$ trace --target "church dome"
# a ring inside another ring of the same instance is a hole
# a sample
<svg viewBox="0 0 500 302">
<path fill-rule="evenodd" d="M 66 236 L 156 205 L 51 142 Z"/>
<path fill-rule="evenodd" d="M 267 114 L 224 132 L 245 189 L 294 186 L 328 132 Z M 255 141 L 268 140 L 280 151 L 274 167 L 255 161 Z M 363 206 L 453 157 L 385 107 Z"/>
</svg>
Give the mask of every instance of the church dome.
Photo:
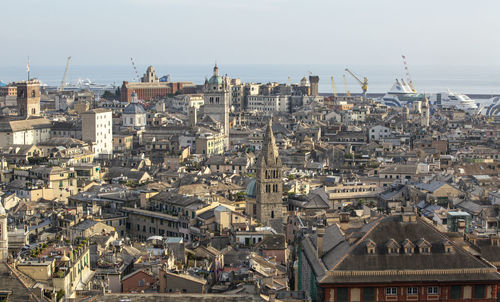
<svg viewBox="0 0 500 302">
<path fill-rule="evenodd" d="M 208 84 L 213 85 L 222 85 L 223 80 L 222 77 L 218 76 L 214 76 L 216 75 L 212 76 L 208 81 Z"/>
<path fill-rule="evenodd" d="M 256 196 L 256 179 L 254 178 L 252 178 L 248 184 L 246 188 L 246 196 L 248 197 L 255 198 Z"/>
<path fill-rule="evenodd" d="M 218 68 L 218 67 L 216 63 L 213 69 L 213 76 L 208 80 L 208 84 L 213 85 L 222 85 L 223 81 L 223 79 L 220 75 L 219 77 Z"/>
<path fill-rule="evenodd" d="M 145 114 L 146 112 L 142 105 L 138 103 L 131 103 L 125 107 L 123 111 L 123 114 Z"/>
</svg>

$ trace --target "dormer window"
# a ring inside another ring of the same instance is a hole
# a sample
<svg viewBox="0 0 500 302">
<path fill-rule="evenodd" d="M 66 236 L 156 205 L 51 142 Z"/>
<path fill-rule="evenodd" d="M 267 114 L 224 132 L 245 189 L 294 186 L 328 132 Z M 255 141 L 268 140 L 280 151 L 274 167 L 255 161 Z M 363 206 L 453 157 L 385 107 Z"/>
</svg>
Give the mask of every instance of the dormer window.
<svg viewBox="0 0 500 302">
<path fill-rule="evenodd" d="M 500 236 L 495 234 L 496 235 L 491 235 L 490 238 L 491 245 L 495 247 L 499 247 L 500 245 Z"/>
<path fill-rule="evenodd" d="M 401 247 L 400 246 L 394 239 L 390 239 L 386 244 L 387 252 L 389 254 L 398 254 L 399 251 Z"/>
<path fill-rule="evenodd" d="M 415 245 L 411 240 L 407 239 L 405 239 L 402 243 L 402 247 L 403 247 L 405 255 L 406 254 L 412 254 L 414 253 Z"/>
<path fill-rule="evenodd" d="M 453 253 L 454 251 L 453 247 L 450 241 L 445 239 L 443 242 L 443 246 L 445 254 L 446 253 Z"/>
<path fill-rule="evenodd" d="M 375 242 L 371 240 L 368 240 L 366 244 L 367 252 L 369 254 L 375 254 L 376 246 Z"/>
<path fill-rule="evenodd" d="M 420 238 L 417 242 L 416 244 L 419 250 L 419 253 L 423 254 L 427 254 L 430 253 L 432 245 L 426 240 L 424 238 Z"/>
</svg>

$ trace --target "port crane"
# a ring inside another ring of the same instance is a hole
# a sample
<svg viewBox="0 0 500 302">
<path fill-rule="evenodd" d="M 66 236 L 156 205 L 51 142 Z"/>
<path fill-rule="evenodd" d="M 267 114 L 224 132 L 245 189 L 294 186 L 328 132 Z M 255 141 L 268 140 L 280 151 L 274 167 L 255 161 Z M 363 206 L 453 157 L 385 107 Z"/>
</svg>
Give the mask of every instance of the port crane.
<svg viewBox="0 0 500 302">
<path fill-rule="evenodd" d="M 350 92 L 347 87 L 347 83 L 345 74 L 343 74 L 344 83 L 346 94 L 346 96 L 350 97 L 349 96 L 351 95 Z"/>
<path fill-rule="evenodd" d="M 337 97 L 337 93 L 335 85 L 333 76 L 331 76 L 331 82 L 333 94 L 334 97 Z"/>
<path fill-rule="evenodd" d="M 65 86 L 66 86 L 68 74 L 69 66 L 71 58 L 71 56 L 70 55 L 67 59 L 67 60 L 63 77 L 59 90 L 60 91 L 64 91 Z"/>
<path fill-rule="evenodd" d="M 135 77 L 134 81 L 139 81 L 140 79 L 140 77 L 135 64 L 134 61 L 135 60 L 131 57 L 130 59 L 134 70 L 136 75 L 136 79 Z"/>
<path fill-rule="evenodd" d="M 411 79 L 409 71 L 406 60 L 406 58 L 403 54 L 402 56 L 403 62 L 405 70 L 407 82 L 408 82 L 409 86 L 412 90 L 413 92 L 417 92 L 413 85 L 412 79 Z"/>
<path fill-rule="evenodd" d="M 364 80 L 362 81 L 353 73 L 347 68 L 344 70 L 349 73 L 352 77 L 356 79 L 360 85 L 363 92 L 363 97 L 366 98 L 366 96 L 368 88 L 368 82 L 367 77 L 364 77 Z"/>
</svg>

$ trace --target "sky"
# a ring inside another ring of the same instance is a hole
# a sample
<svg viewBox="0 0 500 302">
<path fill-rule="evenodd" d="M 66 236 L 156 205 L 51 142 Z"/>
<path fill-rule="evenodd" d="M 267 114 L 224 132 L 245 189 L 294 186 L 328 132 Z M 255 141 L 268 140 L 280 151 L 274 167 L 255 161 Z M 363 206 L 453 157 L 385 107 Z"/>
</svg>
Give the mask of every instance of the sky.
<svg viewBox="0 0 500 302">
<path fill-rule="evenodd" d="M 404 0 L 156 0 L 91 0 L 79 1 L 57 0 L 18 0 L 0 2 L 0 28 L 3 32 L 0 41 L 0 67 L 25 65 L 28 56 L 39 65 L 64 65 L 67 57 L 72 55 L 72 65 L 119 65 L 130 64 L 130 56 L 139 64 L 204 64 L 216 61 L 220 64 L 343 64 L 372 65 L 401 64 L 401 54 L 405 54 L 413 65 L 476 65 L 500 66 L 500 40 L 498 33 L 500 26 L 500 0 L 420 0 L 416 1 Z"/>
</svg>

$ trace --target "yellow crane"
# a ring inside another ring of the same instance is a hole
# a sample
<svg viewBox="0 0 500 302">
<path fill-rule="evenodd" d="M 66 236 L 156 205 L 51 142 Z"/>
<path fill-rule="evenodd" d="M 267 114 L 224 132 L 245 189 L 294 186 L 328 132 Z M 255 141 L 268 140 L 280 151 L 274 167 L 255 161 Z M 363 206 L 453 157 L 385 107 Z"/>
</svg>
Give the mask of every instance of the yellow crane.
<svg viewBox="0 0 500 302">
<path fill-rule="evenodd" d="M 344 73 L 343 75 L 344 83 L 346 94 L 346 96 L 350 96 L 351 95 L 347 87 L 346 77 Z"/>
<path fill-rule="evenodd" d="M 366 98 L 366 96 L 368 88 L 368 84 L 367 77 L 364 77 L 364 80 L 362 81 L 353 73 L 347 68 L 344 70 L 349 73 L 352 77 L 356 79 L 360 85 L 363 92 L 363 97 Z"/>
<path fill-rule="evenodd" d="M 333 76 L 331 76 L 331 83 L 334 97 L 337 97 L 337 94 L 335 85 Z"/>
</svg>

